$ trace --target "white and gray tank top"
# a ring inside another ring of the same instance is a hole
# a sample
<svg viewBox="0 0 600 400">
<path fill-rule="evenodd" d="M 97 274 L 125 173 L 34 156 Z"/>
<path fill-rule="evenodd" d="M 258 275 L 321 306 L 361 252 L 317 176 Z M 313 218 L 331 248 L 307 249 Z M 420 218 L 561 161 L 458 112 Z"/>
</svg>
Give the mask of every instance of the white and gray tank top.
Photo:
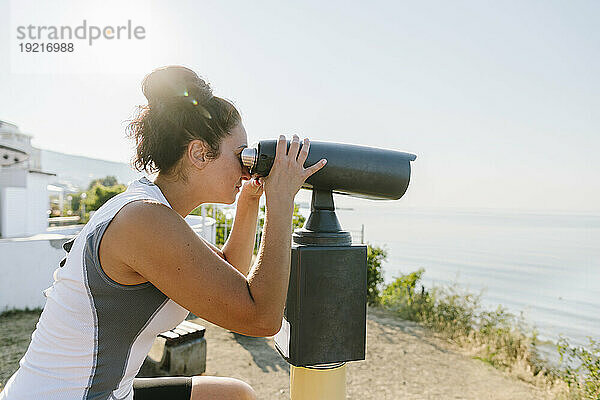
<svg viewBox="0 0 600 400">
<path fill-rule="evenodd" d="M 0 400 L 26 400 L 34 399 L 57 400 L 133 400 L 133 381 L 158 334 L 173 328 L 186 318 L 188 311 L 170 299 L 149 282 L 133 285 L 121 285 L 104 273 L 99 261 L 98 252 L 101 239 L 108 225 L 121 208 L 132 201 L 144 199 L 155 200 L 172 208 L 158 186 L 144 177 L 131 183 L 126 191 L 115 196 L 98 209 L 77 236 L 63 245 L 67 254 L 55 271 L 53 285 L 44 291 L 46 302 L 28 349 L 19 363 L 20 367 L 11 377 L 0 395 Z M 149 220 L 139 229 L 161 229 Z"/>
</svg>

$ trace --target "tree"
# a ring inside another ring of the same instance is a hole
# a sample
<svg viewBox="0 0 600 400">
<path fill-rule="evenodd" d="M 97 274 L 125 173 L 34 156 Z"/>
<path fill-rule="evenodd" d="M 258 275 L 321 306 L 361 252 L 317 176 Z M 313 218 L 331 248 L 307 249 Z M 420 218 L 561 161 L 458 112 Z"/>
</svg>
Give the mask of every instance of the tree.
<svg viewBox="0 0 600 400">
<path fill-rule="evenodd" d="M 86 192 L 87 196 L 84 201 L 86 205 L 86 211 L 94 211 L 98 209 L 111 198 L 122 192 L 126 190 L 126 186 L 122 184 L 112 185 L 114 186 L 107 187 L 97 182 L 91 189 Z"/>
<path fill-rule="evenodd" d="M 127 189 L 125 185 L 117 183 L 115 176 L 109 176 L 93 181 L 87 191 L 83 192 L 84 191 L 72 195 L 72 208 L 74 213 L 78 213 L 82 202 L 85 206 L 85 214 L 80 221 L 83 223 L 87 223 L 89 219 L 89 212 L 99 209 L 106 201 Z M 86 193 L 86 199 L 81 199 L 82 193 Z M 102 183 L 112 184 L 112 185 L 107 186 Z"/>
<path fill-rule="evenodd" d="M 73 212 L 74 213 L 80 212 L 79 211 L 80 207 L 80 203 L 81 199 L 80 197 L 83 192 L 79 192 L 71 195 L 72 200 L 71 201 L 71 208 Z"/>
<path fill-rule="evenodd" d="M 88 190 L 92 190 L 91 189 L 98 184 L 99 184 L 106 187 L 110 187 L 118 185 L 117 177 L 113 176 L 106 176 L 106 177 L 93 180 L 88 186 Z"/>
</svg>

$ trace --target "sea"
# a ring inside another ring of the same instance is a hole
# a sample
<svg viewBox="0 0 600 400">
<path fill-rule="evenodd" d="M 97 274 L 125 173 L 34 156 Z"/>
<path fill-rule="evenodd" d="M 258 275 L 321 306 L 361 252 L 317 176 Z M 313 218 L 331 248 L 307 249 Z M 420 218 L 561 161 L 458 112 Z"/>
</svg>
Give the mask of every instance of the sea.
<svg viewBox="0 0 600 400">
<path fill-rule="evenodd" d="M 481 304 L 485 309 L 494 310 L 500 305 L 517 316 L 521 315 L 526 323 L 537 330 L 539 339 L 546 343 L 542 351 L 549 359 L 556 359 L 556 354 L 550 355 L 555 343 L 562 334 L 573 345 L 589 345 L 588 337 L 600 340 L 600 213 L 580 213 L 489 210 L 432 209 L 407 207 L 398 202 L 359 200 L 336 195 L 337 215 L 343 229 L 351 231 L 355 242 L 360 241 L 363 228 L 365 242 L 386 248 L 388 256 L 383 268 L 385 283 L 391 283 L 397 276 L 421 269 L 425 270 L 421 283 L 425 287 L 456 285 L 462 290 L 481 295 Z M 301 212 L 307 216 L 310 211 L 304 202 Z"/>
</svg>

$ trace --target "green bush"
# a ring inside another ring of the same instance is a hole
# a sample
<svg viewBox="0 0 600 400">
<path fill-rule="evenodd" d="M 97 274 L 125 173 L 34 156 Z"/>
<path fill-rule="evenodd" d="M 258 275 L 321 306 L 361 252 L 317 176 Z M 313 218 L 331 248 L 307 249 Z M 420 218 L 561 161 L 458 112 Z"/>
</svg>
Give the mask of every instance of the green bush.
<svg viewBox="0 0 600 400">
<path fill-rule="evenodd" d="M 561 336 L 557 344 L 563 374 L 562 375 L 563 379 L 573 391 L 577 393 L 583 399 L 595 400 L 600 399 L 600 343 L 589 336 L 589 348 L 571 346 L 565 338 Z"/>
<path fill-rule="evenodd" d="M 428 307 L 430 298 L 429 293 L 421 292 L 417 292 L 416 285 L 421 279 L 424 269 L 419 270 L 396 278 L 393 282 L 385 287 L 380 298 L 380 304 L 386 308 L 393 311 L 398 314 L 401 318 L 414 321 L 421 321 L 425 312 L 424 307 Z"/>
<path fill-rule="evenodd" d="M 475 353 L 474 357 L 500 369 L 511 369 L 518 365 L 522 365 L 534 377 L 539 377 L 552 386 L 556 380 L 565 382 L 569 388 L 569 399 L 600 399 L 600 342 L 591 339 L 588 348 L 571 346 L 565 338 L 561 338 L 557 344 L 562 364 L 559 368 L 553 367 L 539 357 L 536 347 L 539 343 L 536 330 L 530 327 L 525 321 L 522 314 L 517 317 L 500 306 L 493 310 L 484 310 L 480 304 L 481 294 L 475 295 L 459 288 L 456 283 L 446 287 L 436 287 L 427 291 L 423 285 L 419 291 L 417 288 L 425 269 L 420 269 L 414 272 L 403 274 L 383 289 L 379 302 L 383 307 L 396 313 L 401 318 L 418 322 L 461 345 L 468 347 Z"/>
<path fill-rule="evenodd" d="M 385 288 L 381 296 L 381 306 L 394 312 L 401 318 L 421 323 L 432 330 L 457 343 L 470 346 L 478 349 L 475 357 L 497 367 L 508 367 L 520 360 L 525 360 L 532 368 L 535 375 L 542 370 L 534 348 L 537 337 L 535 331 L 529 329 L 522 320 L 517 318 L 502 307 L 490 311 L 482 309 L 480 302 L 481 294 L 475 295 L 461 288 L 455 283 L 446 287 L 435 287 L 429 291 L 422 285 L 417 289 L 419 283 L 425 270 L 421 268 L 414 272 L 403 274 Z"/>
<path fill-rule="evenodd" d="M 423 319 L 427 326 L 439 332 L 443 333 L 451 339 L 456 339 L 467 336 L 472 333 L 477 321 L 480 304 L 480 295 L 475 295 L 466 291 L 461 289 L 456 283 L 447 287 L 436 287 L 430 293 L 423 287 L 422 292 L 428 299 L 428 307 L 424 309 Z"/>
<path fill-rule="evenodd" d="M 376 305 L 380 303 L 380 286 L 384 281 L 382 269 L 382 262 L 387 259 L 387 250 L 381 247 L 371 245 L 367 243 L 367 303 L 370 305 Z"/>
</svg>

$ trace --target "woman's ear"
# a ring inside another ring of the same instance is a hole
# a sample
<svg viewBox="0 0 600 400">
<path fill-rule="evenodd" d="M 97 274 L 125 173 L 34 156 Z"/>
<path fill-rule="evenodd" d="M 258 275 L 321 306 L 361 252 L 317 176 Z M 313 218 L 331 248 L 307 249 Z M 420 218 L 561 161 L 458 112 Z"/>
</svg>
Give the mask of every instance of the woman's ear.
<svg viewBox="0 0 600 400">
<path fill-rule="evenodd" d="M 187 153 L 187 157 L 191 164 L 195 166 L 199 169 L 203 169 L 206 165 L 208 161 L 207 155 L 209 150 L 207 145 L 204 141 L 200 140 L 193 140 L 188 144 Z"/>
</svg>

